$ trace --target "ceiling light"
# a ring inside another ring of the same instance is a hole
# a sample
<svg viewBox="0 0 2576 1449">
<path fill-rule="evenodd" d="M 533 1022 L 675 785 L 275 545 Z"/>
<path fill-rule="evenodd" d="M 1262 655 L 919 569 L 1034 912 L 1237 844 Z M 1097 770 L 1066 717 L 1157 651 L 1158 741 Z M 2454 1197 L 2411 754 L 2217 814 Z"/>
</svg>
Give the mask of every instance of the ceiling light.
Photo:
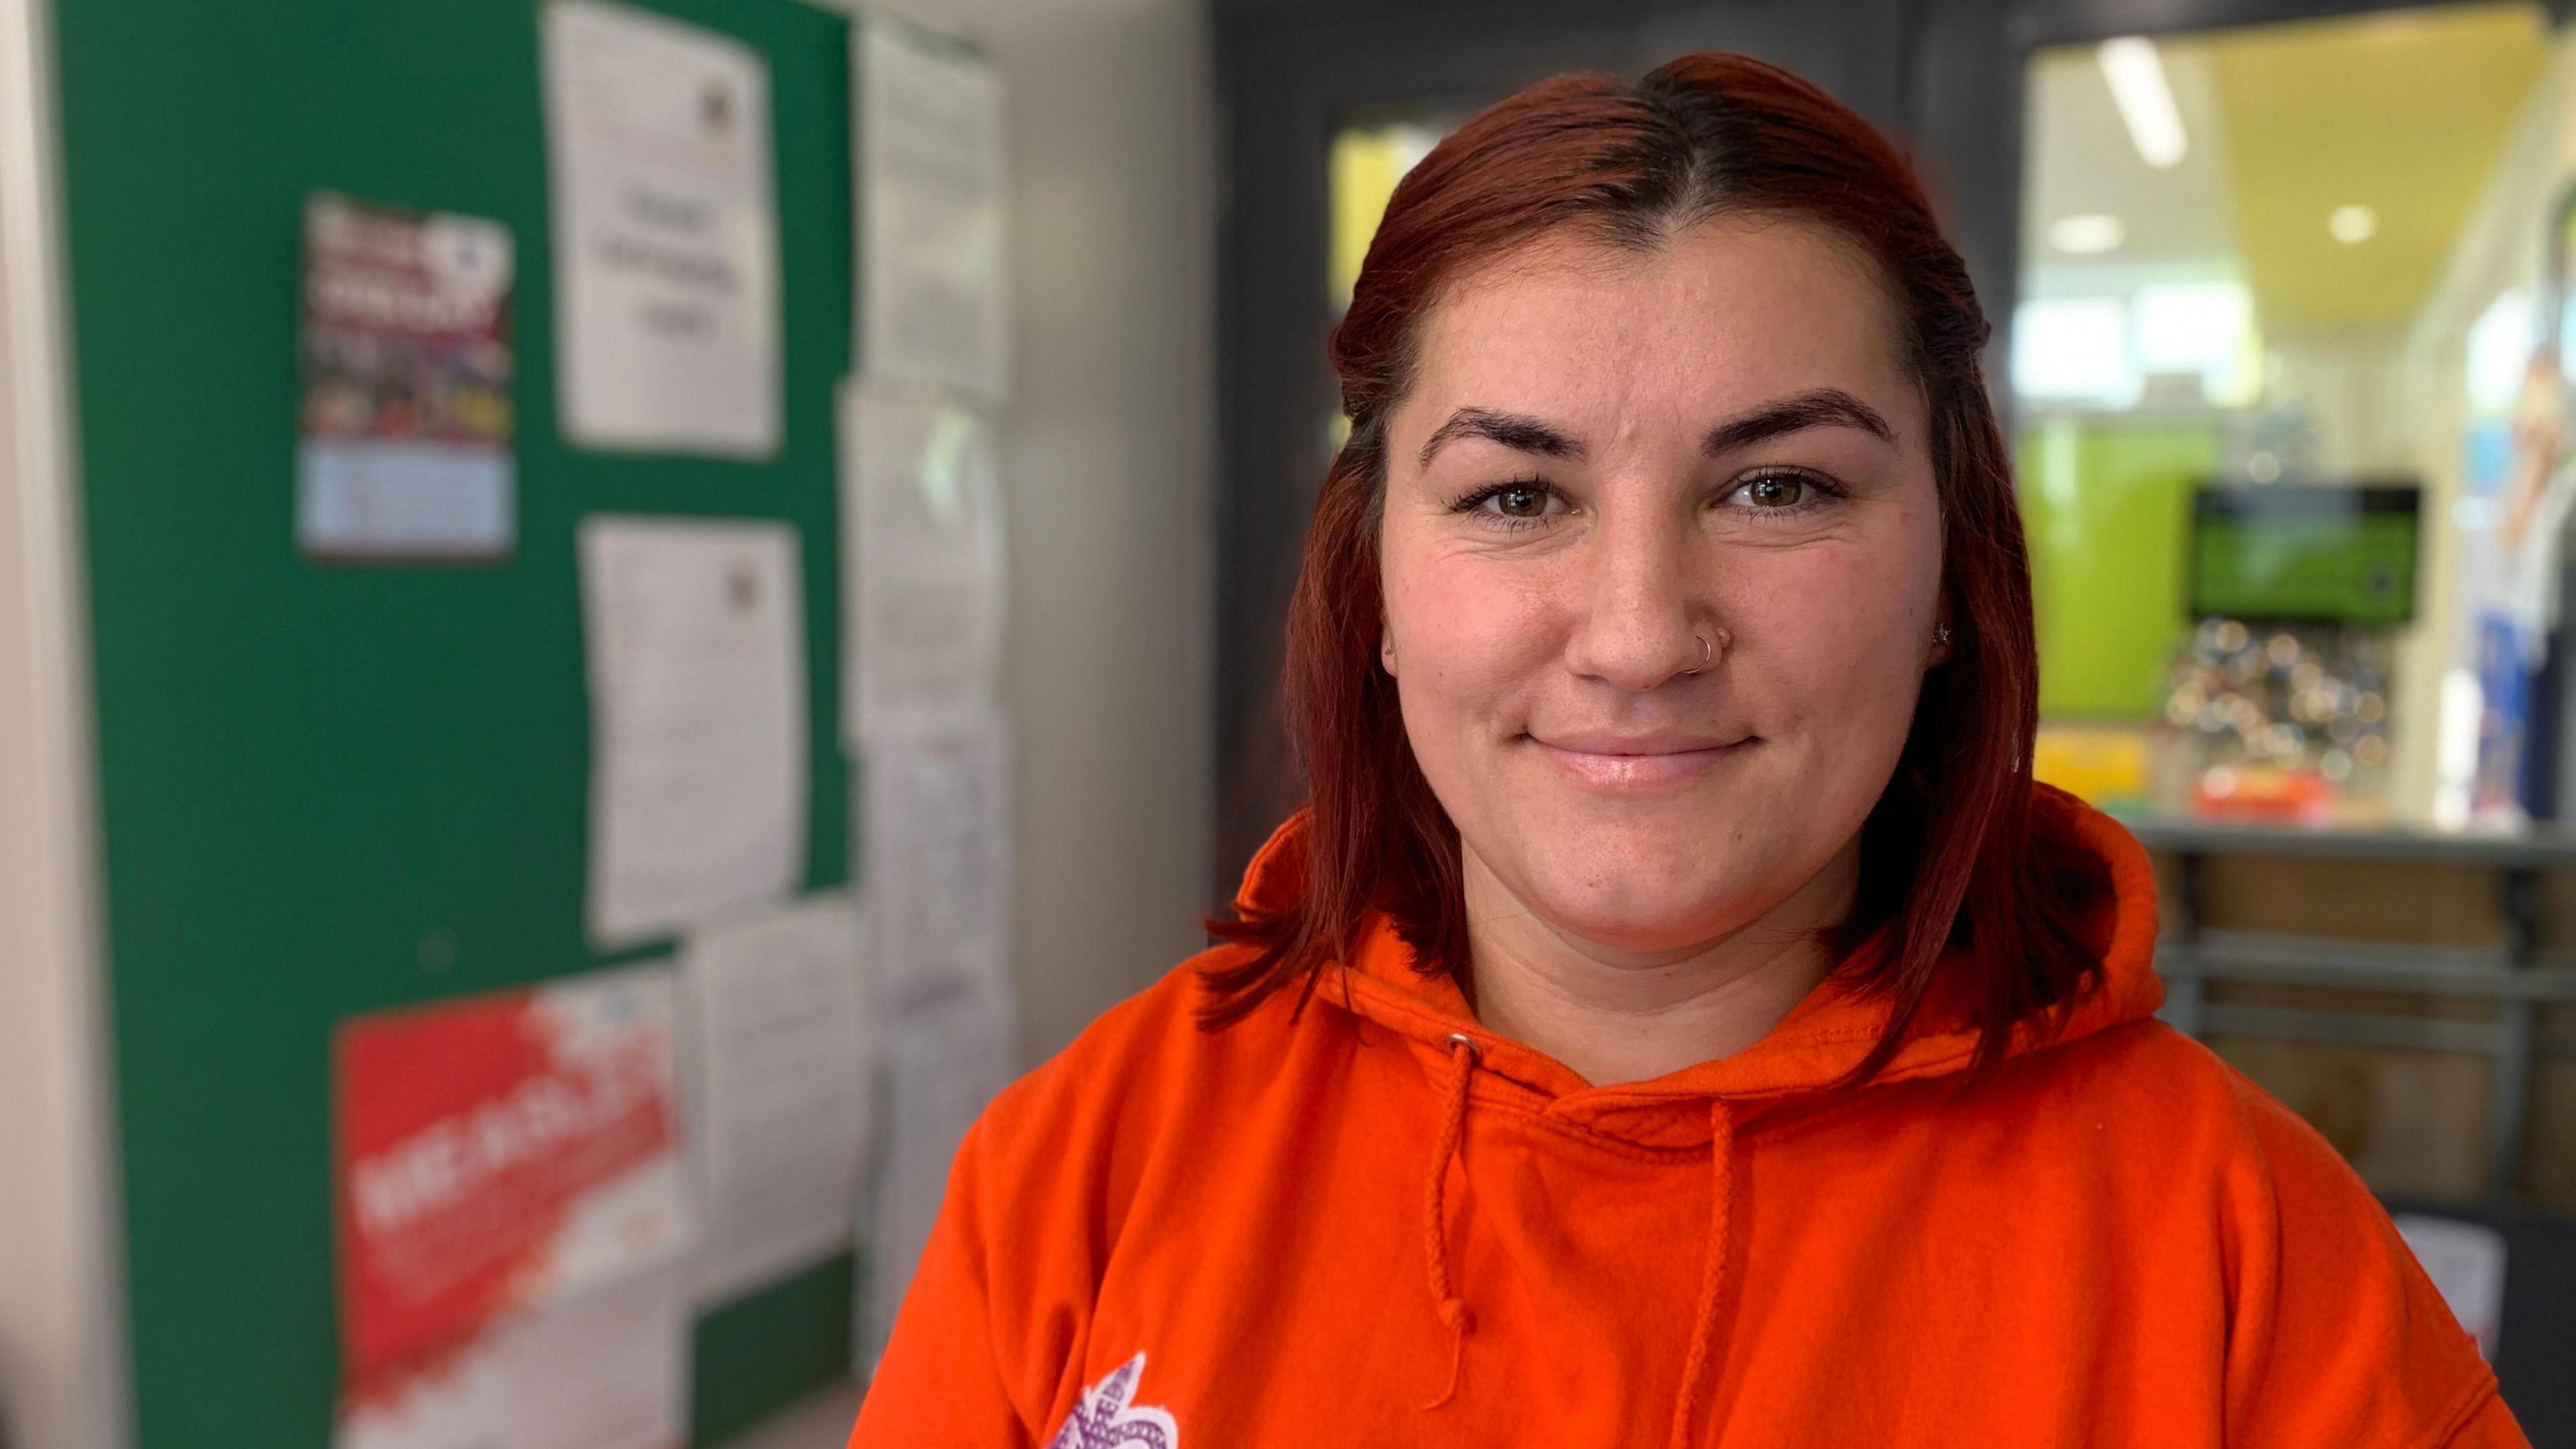
<svg viewBox="0 0 2576 1449">
<path fill-rule="evenodd" d="M 2379 219 L 2374 209 L 2365 205 L 2350 204 L 2335 208 L 2328 217 L 2327 229 L 2336 240 L 2348 245 L 2357 244 L 2369 240 L 2377 231 Z"/>
<path fill-rule="evenodd" d="M 2183 160 L 2188 150 L 2187 137 L 2160 56 L 2152 42 L 2137 36 L 2106 40 L 2098 50 L 2098 62 L 2135 148 L 2147 166 L 2167 170 Z"/>
<path fill-rule="evenodd" d="M 2049 243 L 2055 250 L 2072 255 L 2093 255 L 2111 251 L 2119 247 L 2125 239 L 2125 225 L 2119 217 L 2102 213 L 2085 213 L 2063 217 L 2051 225 L 2048 232 Z"/>
</svg>

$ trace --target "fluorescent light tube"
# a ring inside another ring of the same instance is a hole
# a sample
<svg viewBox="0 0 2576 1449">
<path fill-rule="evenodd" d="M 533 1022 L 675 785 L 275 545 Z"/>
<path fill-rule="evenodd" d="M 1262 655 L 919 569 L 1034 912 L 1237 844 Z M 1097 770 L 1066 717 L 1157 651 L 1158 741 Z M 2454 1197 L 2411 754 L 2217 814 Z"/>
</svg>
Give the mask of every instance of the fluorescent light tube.
<svg viewBox="0 0 2576 1449">
<path fill-rule="evenodd" d="M 2187 155 L 2188 141 L 2160 56 L 2152 42 L 2141 37 L 2124 37 L 2103 42 L 2098 51 L 2099 64 L 2130 137 L 2142 160 L 2153 169 L 2170 169 Z"/>
</svg>

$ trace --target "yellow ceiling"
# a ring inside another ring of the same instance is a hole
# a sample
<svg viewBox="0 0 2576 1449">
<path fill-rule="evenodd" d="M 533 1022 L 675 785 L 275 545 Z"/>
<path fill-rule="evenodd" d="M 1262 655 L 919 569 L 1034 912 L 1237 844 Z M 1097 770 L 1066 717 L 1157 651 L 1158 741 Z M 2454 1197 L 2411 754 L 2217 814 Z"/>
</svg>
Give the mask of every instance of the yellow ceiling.
<svg viewBox="0 0 2576 1449">
<path fill-rule="evenodd" d="M 2436 281 L 2545 60 L 2547 35 L 2536 5 L 2458 7 L 2225 32 L 2184 42 L 2209 58 L 2225 130 L 2225 164 L 2237 245 L 2265 332 L 2328 330 L 2393 324 L 2414 314 Z M 2354 246 L 2328 234 L 2327 216 L 2348 203 L 2373 207 L 2380 221 L 2375 236 Z"/>
</svg>

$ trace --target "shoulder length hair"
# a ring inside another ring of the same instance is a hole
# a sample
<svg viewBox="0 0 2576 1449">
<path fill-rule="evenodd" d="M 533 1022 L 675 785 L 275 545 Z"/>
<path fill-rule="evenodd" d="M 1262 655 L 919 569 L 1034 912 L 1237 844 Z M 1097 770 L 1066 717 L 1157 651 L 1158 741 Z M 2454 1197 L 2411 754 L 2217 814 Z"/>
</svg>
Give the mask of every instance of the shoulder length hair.
<svg viewBox="0 0 2576 1449">
<path fill-rule="evenodd" d="M 2068 882 L 2040 863 L 2030 830 L 2037 671 L 2029 571 L 2005 442 L 1983 382 L 1979 354 L 1991 331 L 1907 161 L 1861 118 L 1805 80 L 1744 56 L 1709 52 L 1675 60 L 1637 81 L 1581 74 L 1540 82 L 1482 112 L 1440 143 L 1395 189 L 1330 348 L 1351 430 L 1323 482 L 1288 616 L 1284 695 L 1287 730 L 1309 790 L 1304 841 L 1283 865 L 1304 875 L 1293 901 L 1241 900 L 1210 932 L 1242 947 L 1206 967 L 1205 1024 L 1222 1027 L 1286 987 L 1309 995 L 1327 965 L 1347 958 L 1373 912 L 1389 917 L 1426 974 L 1463 969 L 1468 948 L 1458 836 L 1411 754 L 1392 681 L 1375 663 L 1383 623 L 1378 540 L 1389 415 L 1408 385 L 1425 316 L 1454 279 L 1545 233 L 1575 229 L 1610 247 L 1649 251 L 1686 226 L 1727 215 L 1801 219 L 1842 238 L 1875 264 L 1928 410 L 1930 455 L 1939 493 L 1951 656 L 1927 676 L 1897 769 L 1864 826 L 1860 905 L 1837 942 L 1846 950 L 1884 930 L 1876 949 L 1853 952 L 1841 969 L 1893 1000 L 1884 1034 L 1849 1080 L 1872 1076 L 1897 1050 L 1946 955 L 1973 945 L 1962 968 L 1981 972 L 1979 1066 L 2000 1060 L 2014 1024 L 2082 992 L 2097 957 L 2078 941 Z"/>
</svg>

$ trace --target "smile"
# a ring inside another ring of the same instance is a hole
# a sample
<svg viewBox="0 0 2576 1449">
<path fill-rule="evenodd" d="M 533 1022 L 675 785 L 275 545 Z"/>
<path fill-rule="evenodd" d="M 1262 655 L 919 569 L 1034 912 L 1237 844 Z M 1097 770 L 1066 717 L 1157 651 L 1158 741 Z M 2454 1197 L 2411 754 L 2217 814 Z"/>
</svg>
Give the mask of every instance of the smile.
<svg viewBox="0 0 2576 1449">
<path fill-rule="evenodd" d="M 1551 764 L 1574 782 L 1591 789 L 1626 793 L 1658 791 L 1692 780 L 1758 742 L 1755 736 L 1729 742 L 1680 739 L 1613 740 L 1576 737 L 1548 740 L 1529 737 Z"/>
</svg>

